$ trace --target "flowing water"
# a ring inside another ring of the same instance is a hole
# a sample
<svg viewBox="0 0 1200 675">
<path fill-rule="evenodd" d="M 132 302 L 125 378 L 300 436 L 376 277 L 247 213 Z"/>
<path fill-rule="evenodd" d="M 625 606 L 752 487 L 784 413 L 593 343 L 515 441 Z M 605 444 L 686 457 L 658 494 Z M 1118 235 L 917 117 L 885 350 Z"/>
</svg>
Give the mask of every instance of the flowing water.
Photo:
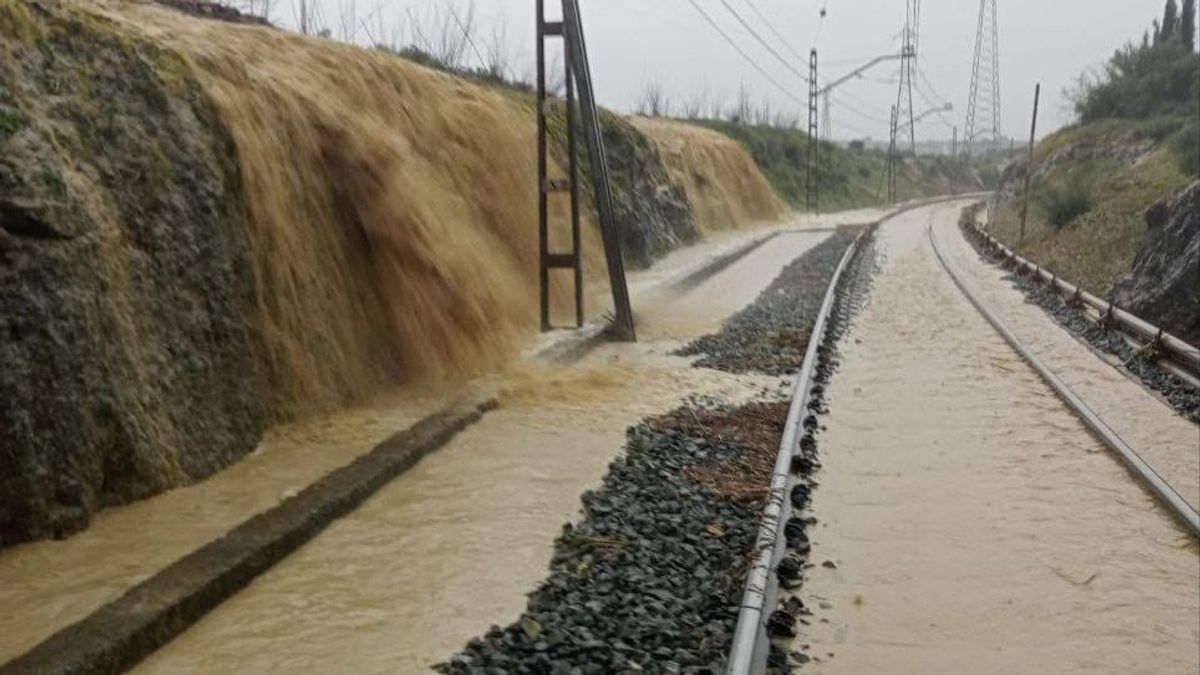
<svg viewBox="0 0 1200 675">
<path fill-rule="evenodd" d="M 716 328 L 727 315 L 752 301 L 785 265 L 829 233 L 781 234 L 694 290 L 659 306 L 640 301 L 644 339 L 636 344 L 602 346 L 573 368 L 548 374 L 532 371 L 500 378 L 501 407 L 380 491 L 360 509 L 342 519 L 136 668 L 139 673 L 222 672 L 281 669 L 303 672 L 350 671 L 364 673 L 417 672 L 450 655 L 472 637 L 516 618 L 524 607 L 526 594 L 546 575 L 555 535 L 578 511 L 580 493 L 598 484 L 609 462 L 622 451 L 625 429 L 648 415 L 666 412 L 689 394 L 739 401 L 787 387 L 782 379 L 690 368 L 688 361 L 668 354 L 697 331 Z"/>
<path fill-rule="evenodd" d="M 974 310 L 938 265 L 925 234 L 930 221 L 946 247 L 956 240 L 957 204 L 914 211 L 883 226 L 878 237 L 885 259 L 868 303 L 842 344 L 844 359 L 828 390 L 830 412 L 821 441 L 823 467 L 815 494 L 812 563 L 801 597 L 812 612 L 795 644 L 820 660 L 805 669 L 817 673 L 1195 673 L 1200 666 L 1200 564 L 1196 543 L 1157 504 Z M 961 249 L 953 257 L 960 270 L 979 264 Z M 1078 352 L 1062 359 L 1097 359 L 1069 338 Z M 1194 436 L 1174 453 L 1197 452 Z"/>
<path fill-rule="evenodd" d="M 785 264 L 829 235 L 827 231 L 781 234 L 686 294 L 666 294 L 659 289 L 716 257 L 764 235 L 762 231 L 743 231 L 672 254 L 661 267 L 630 275 L 643 327 L 654 337 L 635 345 L 606 345 L 577 368 L 560 372 L 513 364 L 506 373 L 471 386 L 502 391 L 503 406 L 392 485 L 359 512 L 333 527 L 294 557 L 146 664 L 147 669 L 209 671 L 201 663 L 210 652 L 232 671 L 239 658 L 317 664 L 363 652 L 364 669 L 384 668 L 388 662 L 427 664 L 444 657 L 490 623 L 507 621 L 522 607 L 523 596 L 545 573 L 550 547 L 559 525 L 574 516 L 580 492 L 596 484 L 608 462 L 621 451 L 624 429 L 646 415 L 664 412 L 690 392 L 737 398 L 778 387 L 779 380 L 729 376 L 691 368 L 668 353 L 695 334 L 717 328 L 724 317 L 751 301 Z M 369 405 L 273 429 L 253 455 L 207 481 L 100 514 L 92 528 L 64 542 L 40 542 L 13 547 L 0 556 L 0 662 L 16 656 L 59 629 L 78 620 L 158 570 L 302 488 L 462 394 L 463 387 L 423 385 L 373 399 Z M 819 228 L 871 214 L 800 220 L 786 226 Z M 316 640 L 325 629 L 337 640 Z"/>
</svg>

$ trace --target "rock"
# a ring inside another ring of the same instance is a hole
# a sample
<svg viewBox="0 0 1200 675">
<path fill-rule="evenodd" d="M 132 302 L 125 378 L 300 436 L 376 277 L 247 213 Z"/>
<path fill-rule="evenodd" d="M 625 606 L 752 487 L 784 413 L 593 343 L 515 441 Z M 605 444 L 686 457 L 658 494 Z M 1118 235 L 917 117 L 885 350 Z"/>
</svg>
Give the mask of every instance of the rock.
<svg viewBox="0 0 1200 675">
<path fill-rule="evenodd" d="M 1154 204 L 1145 213 L 1147 230 L 1131 272 L 1115 284 L 1111 297 L 1115 304 L 1193 344 L 1200 344 L 1200 262 L 1200 181 L 1196 181 L 1186 188 Z"/>
</svg>

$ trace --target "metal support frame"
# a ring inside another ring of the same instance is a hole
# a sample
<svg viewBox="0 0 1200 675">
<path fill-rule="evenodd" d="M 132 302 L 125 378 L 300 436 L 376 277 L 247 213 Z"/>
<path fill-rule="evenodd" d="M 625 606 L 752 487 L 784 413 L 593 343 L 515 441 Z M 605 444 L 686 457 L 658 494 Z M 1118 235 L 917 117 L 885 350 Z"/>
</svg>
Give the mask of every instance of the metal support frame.
<svg viewBox="0 0 1200 675">
<path fill-rule="evenodd" d="M 898 118 L 899 112 L 897 107 L 893 106 L 891 110 L 890 121 L 890 138 L 887 163 L 888 205 L 895 204 L 897 197 L 896 163 L 897 147 Z"/>
<path fill-rule="evenodd" d="M 810 53 L 809 74 L 808 123 L 808 150 L 806 180 L 806 205 L 809 212 L 814 213 L 819 210 L 818 164 L 819 154 L 819 126 L 817 77 L 818 73 L 818 54 L 816 49 L 812 49 Z"/>
<path fill-rule="evenodd" d="M 573 271 L 576 327 L 584 325 L 583 286 L 578 175 L 577 116 L 581 119 L 584 139 L 588 151 L 593 189 L 597 208 L 614 306 L 612 333 L 614 338 L 632 341 L 636 338 L 610 187 L 607 160 L 595 99 L 578 0 L 562 0 L 562 21 L 546 21 L 544 0 L 536 0 L 537 117 L 539 220 L 539 260 L 541 327 L 543 331 L 551 330 L 550 311 L 550 269 L 569 269 Z M 552 102 L 546 87 L 546 45 L 549 38 L 561 38 L 564 44 L 565 113 L 568 163 L 566 178 L 552 179 L 548 176 L 550 162 L 547 117 Z M 549 200 L 552 193 L 569 192 L 570 207 L 571 249 L 566 253 L 551 252 L 549 248 Z"/>
</svg>

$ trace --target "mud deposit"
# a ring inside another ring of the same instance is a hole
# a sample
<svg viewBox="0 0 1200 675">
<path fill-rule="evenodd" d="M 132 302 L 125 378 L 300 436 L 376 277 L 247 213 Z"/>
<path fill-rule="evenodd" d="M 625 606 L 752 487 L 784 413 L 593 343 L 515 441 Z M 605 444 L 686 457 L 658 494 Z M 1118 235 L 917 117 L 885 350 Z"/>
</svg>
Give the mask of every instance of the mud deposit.
<svg viewBox="0 0 1200 675">
<path fill-rule="evenodd" d="M 1070 304 L 1067 299 L 1048 285 L 1029 276 L 1013 275 L 1007 279 L 1024 294 L 1028 302 L 1038 305 L 1059 324 L 1063 326 L 1095 348 L 1120 360 L 1121 367 L 1151 389 L 1164 397 L 1179 414 L 1194 422 L 1200 423 L 1200 391 L 1180 378 L 1155 365 L 1154 360 L 1130 346 L 1119 333 L 1091 320 L 1084 309 Z M 983 245 L 983 241 L 968 224 L 967 218 L 974 216 L 968 208 L 959 224 L 968 240 L 983 259 L 993 264 L 1001 264 L 1001 259 Z"/>
<path fill-rule="evenodd" d="M 763 493 L 754 486 L 768 482 L 771 462 L 788 411 L 785 403 L 753 403 L 737 408 L 710 408 L 696 400 L 663 417 L 650 419 L 629 431 L 626 456 L 612 462 L 600 488 L 584 494 L 584 519 L 566 527 L 557 541 L 549 579 L 531 594 L 526 612 L 507 628 L 494 627 L 438 668 L 443 673 L 511 672 L 552 673 L 615 673 L 634 672 L 721 673 L 735 624 L 745 568 L 755 540 Z"/>
<path fill-rule="evenodd" d="M 843 229 L 795 260 L 759 295 L 755 302 L 730 318 L 718 333 L 702 337 L 683 348 L 679 353 L 686 356 L 702 355 L 695 365 L 736 373 L 757 371 L 772 375 L 794 374 L 802 361 L 812 328 L 830 280 L 845 251 L 856 236 L 855 232 Z"/>
</svg>

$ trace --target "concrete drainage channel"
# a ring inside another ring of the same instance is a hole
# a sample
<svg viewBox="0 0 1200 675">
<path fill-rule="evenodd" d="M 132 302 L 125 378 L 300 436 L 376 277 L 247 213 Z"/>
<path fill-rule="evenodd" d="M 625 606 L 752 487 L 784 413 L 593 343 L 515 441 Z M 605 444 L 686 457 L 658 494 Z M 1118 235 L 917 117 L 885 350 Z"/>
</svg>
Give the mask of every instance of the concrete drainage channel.
<svg viewBox="0 0 1200 675">
<path fill-rule="evenodd" d="M 493 398 L 463 402 L 427 418 L 387 440 L 349 464 L 333 472 L 269 510 L 252 517 L 222 537 L 202 547 L 130 589 L 120 597 L 41 642 L 30 651 L 0 667 L 0 674 L 51 673 L 120 673 L 175 637 L 268 569 L 319 534 L 330 523 L 349 512 L 426 455 L 438 449 L 497 405 Z"/>
</svg>

